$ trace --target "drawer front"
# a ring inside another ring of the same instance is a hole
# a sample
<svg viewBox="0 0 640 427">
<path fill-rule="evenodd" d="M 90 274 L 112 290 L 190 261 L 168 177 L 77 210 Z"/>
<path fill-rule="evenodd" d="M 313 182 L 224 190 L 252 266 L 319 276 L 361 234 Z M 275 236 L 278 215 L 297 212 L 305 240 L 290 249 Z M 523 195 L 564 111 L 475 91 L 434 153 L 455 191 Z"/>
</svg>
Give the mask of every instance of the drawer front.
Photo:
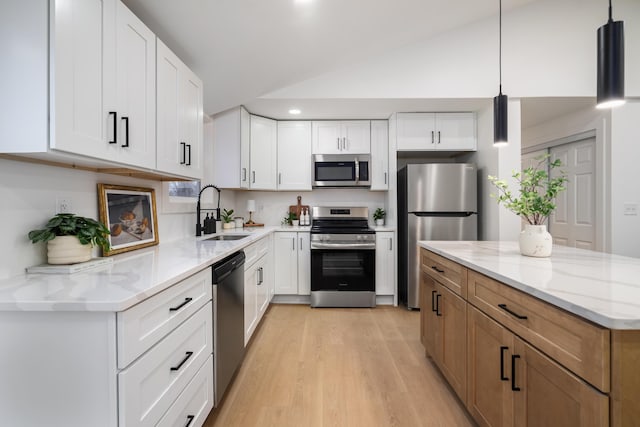
<svg viewBox="0 0 640 427">
<path fill-rule="evenodd" d="M 167 427 L 184 426 L 195 427 L 202 426 L 213 407 L 214 401 L 213 360 L 213 355 L 211 355 L 183 391 L 157 425 L 157 427 Z"/>
<path fill-rule="evenodd" d="M 467 297 L 467 269 L 463 266 L 422 248 L 421 251 L 421 265 L 422 271 L 428 274 L 436 280 L 448 288 L 453 292 L 465 298 Z"/>
<path fill-rule="evenodd" d="M 144 352 L 159 341 L 212 298 L 212 275 L 211 270 L 207 268 L 152 297 L 123 312 L 117 313 L 118 364 L 118 368 L 123 369 Z"/>
<path fill-rule="evenodd" d="M 196 313 L 126 369 L 118 373 L 119 419 L 120 426 L 152 426 L 156 424 L 211 354 L 213 349 L 212 312 L 212 305 L 210 301 Z"/>
<path fill-rule="evenodd" d="M 468 274 L 468 301 L 472 304 L 551 357 L 605 393 L 610 390 L 610 331 L 602 328 L 529 295 L 470 270 Z"/>
</svg>

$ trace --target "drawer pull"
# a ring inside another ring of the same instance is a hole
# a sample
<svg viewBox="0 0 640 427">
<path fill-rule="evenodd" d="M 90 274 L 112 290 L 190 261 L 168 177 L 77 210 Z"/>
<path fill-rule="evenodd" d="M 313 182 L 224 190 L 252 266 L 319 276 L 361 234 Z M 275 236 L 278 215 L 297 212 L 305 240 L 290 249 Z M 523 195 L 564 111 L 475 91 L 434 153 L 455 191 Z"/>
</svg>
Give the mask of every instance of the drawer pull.
<svg viewBox="0 0 640 427">
<path fill-rule="evenodd" d="M 515 317 L 521 320 L 524 320 L 529 319 L 527 318 L 529 317 L 520 315 L 509 309 L 506 304 L 498 304 L 498 307 Z"/>
<path fill-rule="evenodd" d="M 507 346 L 501 346 L 500 349 L 500 380 L 503 381 L 507 381 L 510 379 L 504 375 L 504 351 L 509 349 L 508 348 Z"/>
<path fill-rule="evenodd" d="M 189 351 L 185 353 L 187 354 L 186 355 L 185 358 L 176 366 L 170 368 L 171 371 L 178 371 L 187 361 L 193 354 L 193 352 Z"/>
<path fill-rule="evenodd" d="M 436 297 L 436 315 L 438 316 L 442 316 L 442 314 L 440 311 L 440 297 L 442 296 L 441 294 L 437 294 Z"/>
<path fill-rule="evenodd" d="M 435 301 L 435 296 L 437 292 L 438 291 L 434 290 L 432 292 L 432 312 L 436 312 Z"/>
<path fill-rule="evenodd" d="M 184 307 L 186 305 L 194 299 L 190 297 L 187 297 L 182 303 L 175 307 L 171 307 L 170 306 L 169 311 L 177 311 Z"/>
<path fill-rule="evenodd" d="M 189 427 L 193 420 L 194 420 L 195 416 L 193 415 L 188 415 L 187 418 L 187 422 L 184 427 Z"/>
<path fill-rule="evenodd" d="M 520 387 L 516 387 L 516 359 L 518 359 L 521 357 L 518 355 L 512 355 L 511 358 L 511 364 L 512 362 L 511 371 L 511 377 L 512 375 L 511 382 L 511 387 L 512 391 L 521 391 Z"/>
<path fill-rule="evenodd" d="M 435 266 L 430 267 L 436 271 L 436 272 L 440 273 L 444 273 L 445 271 L 441 269 L 440 269 L 436 266 Z"/>
</svg>

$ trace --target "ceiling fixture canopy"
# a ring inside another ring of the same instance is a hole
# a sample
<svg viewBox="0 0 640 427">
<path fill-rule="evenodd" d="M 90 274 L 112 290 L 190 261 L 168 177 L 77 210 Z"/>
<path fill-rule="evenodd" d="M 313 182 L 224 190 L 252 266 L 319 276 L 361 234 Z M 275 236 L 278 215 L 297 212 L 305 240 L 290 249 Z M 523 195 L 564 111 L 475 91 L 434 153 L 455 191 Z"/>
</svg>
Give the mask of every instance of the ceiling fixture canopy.
<svg viewBox="0 0 640 427">
<path fill-rule="evenodd" d="M 508 144 L 508 96 L 502 93 L 502 0 L 499 0 L 499 94 L 493 99 L 494 109 L 494 147 L 504 146 Z"/>
<path fill-rule="evenodd" d="M 621 105 L 625 103 L 624 94 L 624 34 L 623 21 L 613 21 L 611 0 L 609 0 L 609 17 L 608 22 L 597 30 L 598 55 L 597 60 L 597 108 L 612 108 Z"/>
</svg>

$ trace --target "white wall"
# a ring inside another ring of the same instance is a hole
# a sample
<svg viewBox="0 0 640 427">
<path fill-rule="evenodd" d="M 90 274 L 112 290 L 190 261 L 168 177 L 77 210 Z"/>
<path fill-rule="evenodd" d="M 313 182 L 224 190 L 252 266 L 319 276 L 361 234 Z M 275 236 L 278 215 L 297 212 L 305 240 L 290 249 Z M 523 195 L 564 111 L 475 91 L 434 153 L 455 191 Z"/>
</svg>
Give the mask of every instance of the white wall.
<svg viewBox="0 0 640 427">
<path fill-rule="evenodd" d="M 374 58 L 268 93 L 264 98 L 474 98 L 490 98 L 496 95 L 498 84 L 498 22 L 495 16 L 392 52 L 380 54 Z M 507 12 L 503 15 L 503 89 L 511 97 L 547 97 L 596 96 L 596 30 L 607 21 L 607 3 L 602 0 L 540 0 Z M 636 0 L 617 0 L 614 4 L 614 18 L 623 20 L 625 24 L 626 64 L 626 91 L 628 96 L 640 96 L 640 2 Z"/>
<path fill-rule="evenodd" d="M 46 262 L 46 244 L 32 244 L 26 236 L 30 230 L 43 228 L 49 218 L 55 214 L 57 197 L 63 197 L 72 201 L 72 211 L 79 215 L 99 219 L 97 183 L 104 183 L 145 187 L 155 189 L 158 215 L 158 235 L 161 242 L 176 240 L 195 233 L 195 217 L 194 213 L 184 214 L 164 214 L 162 208 L 161 183 L 157 182 L 57 167 L 39 165 L 22 162 L 0 159 L 0 198 L 2 202 L 0 210 L 0 233 L 3 243 L 0 247 L 0 279 L 22 274 L 26 267 Z"/>
<path fill-rule="evenodd" d="M 624 215 L 624 204 L 635 204 L 640 211 L 640 188 L 637 177 L 638 169 L 638 159 L 640 159 L 640 128 L 638 120 L 640 116 L 640 102 L 628 102 L 623 106 L 611 111 L 611 164 L 616 166 L 611 170 L 611 212 L 611 252 L 618 254 L 636 257 L 640 257 L 640 216 L 634 216 Z"/>
<path fill-rule="evenodd" d="M 319 189 L 312 192 L 272 192 L 250 191 L 237 191 L 235 200 L 237 208 L 235 215 L 244 217 L 248 221 L 249 214 L 246 210 L 247 200 L 252 199 L 256 201 L 256 211 L 252 217 L 254 222 L 270 225 L 280 225 L 283 218 L 291 205 L 297 205 L 297 195 L 302 196 L 301 205 L 318 206 L 364 206 L 369 208 L 369 214 L 370 224 L 373 225 L 372 215 L 374 210 L 379 206 L 386 210 L 385 201 L 386 192 L 370 191 L 363 189 Z"/>
</svg>

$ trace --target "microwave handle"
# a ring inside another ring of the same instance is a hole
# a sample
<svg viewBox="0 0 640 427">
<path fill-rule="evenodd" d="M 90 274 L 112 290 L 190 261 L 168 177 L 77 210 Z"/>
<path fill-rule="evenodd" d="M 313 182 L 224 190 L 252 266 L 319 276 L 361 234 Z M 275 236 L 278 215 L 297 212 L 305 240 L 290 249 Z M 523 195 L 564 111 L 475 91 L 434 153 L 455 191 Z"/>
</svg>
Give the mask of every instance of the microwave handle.
<svg viewBox="0 0 640 427">
<path fill-rule="evenodd" d="M 355 161 L 355 181 L 357 185 L 359 181 L 359 173 L 360 171 L 358 158 L 356 156 Z"/>
</svg>

